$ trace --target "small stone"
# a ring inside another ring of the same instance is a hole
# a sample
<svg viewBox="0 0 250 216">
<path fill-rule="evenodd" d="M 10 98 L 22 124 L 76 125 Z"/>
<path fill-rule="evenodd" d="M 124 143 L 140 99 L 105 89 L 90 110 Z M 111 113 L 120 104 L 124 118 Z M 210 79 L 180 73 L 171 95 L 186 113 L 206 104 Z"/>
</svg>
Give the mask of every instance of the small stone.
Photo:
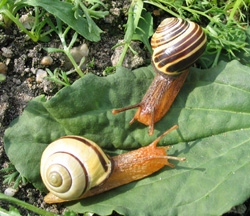
<svg viewBox="0 0 250 216">
<path fill-rule="evenodd" d="M 43 82 L 44 77 L 48 76 L 47 75 L 47 72 L 45 70 L 39 69 L 38 69 L 36 73 L 36 82 L 40 83 Z"/>
<path fill-rule="evenodd" d="M 34 74 L 36 74 L 36 70 L 33 66 L 31 69 L 30 67 L 30 71 Z"/>
<path fill-rule="evenodd" d="M 0 73 L 5 74 L 6 74 L 8 68 L 7 67 L 5 63 L 1 62 L 0 63 Z"/>
<path fill-rule="evenodd" d="M 89 52 L 89 50 L 87 44 L 85 44 L 85 43 L 77 47 L 73 47 L 70 51 L 71 54 L 77 64 L 84 63 L 80 61 L 84 60 L 82 59 L 88 56 Z M 69 58 L 65 59 L 64 67 L 68 70 L 72 68 L 73 66 L 69 59 L 67 59 Z M 82 69 L 82 65 L 80 65 L 81 67 Z"/>
<path fill-rule="evenodd" d="M 140 48 L 139 43 L 137 42 L 132 41 L 130 44 L 130 46 L 137 54 L 132 53 L 132 52 L 129 48 L 123 61 L 122 66 L 123 66 L 130 69 L 137 68 L 145 64 L 144 58 L 145 59 L 146 59 L 146 55 L 144 51 Z M 119 61 L 124 48 L 124 46 L 122 45 L 121 46 L 117 46 L 114 51 L 114 53 L 111 57 L 111 61 L 113 66 L 116 66 Z M 121 39 L 120 41 L 119 39 L 118 44 L 122 44 L 124 42 Z"/>
<path fill-rule="evenodd" d="M 87 44 L 83 44 L 77 47 L 73 47 L 70 51 L 70 52 L 77 63 L 81 63 L 80 62 L 82 58 L 83 57 L 84 57 L 88 56 L 89 50 Z"/>
<path fill-rule="evenodd" d="M 11 196 L 12 197 L 17 193 L 18 189 L 10 188 L 10 187 L 6 189 L 5 188 L 4 194 L 8 196 Z"/>
<path fill-rule="evenodd" d="M 35 17 L 31 16 L 28 12 L 28 14 L 25 14 L 20 17 L 19 21 L 23 24 L 24 28 L 29 29 L 31 29 L 35 22 Z"/>
<path fill-rule="evenodd" d="M 119 8 L 112 8 L 114 9 L 110 9 L 110 13 L 113 15 L 117 16 L 118 18 L 120 16 L 120 12 L 121 13 Z"/>
<path fill-rule="evenodd" d="M 29 73 L 30 72 L 30 68 L 25 68 L 24 71 L 25 73 Z"/>
<path fill-rule="evenodd" d="M 41 61 L 40 64 L 47 66 L 51 65 L 53 62 L 53 61 L 52 57 L 48 56 L 44 56 Z"/>
<path fill-rule="evenodd" d="M 16 85 L 20 85 L 22 83 L 20 79 L 15 79 L 15 83 Z"/>
<path fill-rule="evenodd" d="M 46 92 L 50 92 L 52 87 L 51 83 L 52 82 L 48 80 L 44 80 L 42 84 L 43 86 L 43 91 Z"/>
<path fill-rule="evenodd" d="M 11 58 L 13 54 L 12 50 L 8 48 L 4 47 L 1 48 L 2 54 L 3 56 L 7 58 Z"/>
</svg>

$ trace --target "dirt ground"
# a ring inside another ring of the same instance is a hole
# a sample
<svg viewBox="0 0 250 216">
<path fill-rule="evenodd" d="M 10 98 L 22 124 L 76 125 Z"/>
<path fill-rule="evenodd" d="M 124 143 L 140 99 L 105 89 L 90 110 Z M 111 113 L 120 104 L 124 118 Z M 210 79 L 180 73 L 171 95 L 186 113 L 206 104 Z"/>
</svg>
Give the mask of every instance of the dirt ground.
<svg viewBox="0 0 250 216">
<path fill-rule="evenodd" d="M 52 83 L 42 82 L 40 83 L 36 81 L 36 73 L 37 69 L 43 69 L 46 67 L 40 64 L 42 57 L 47 55 L 47 52 L 42 48 L 47 47 L 56 47 L 60 46 L 60 41 L 56 36 L 48 43 L 36 43 L 30 40 L 16 28 L 16 26 L 12 25 L 11 29 L 0 29 L 0 61 L 5 63 L 9 61 L 5 82 L 0 83 L 0 169 L 8 166 L 9 161 L 4 151 L 3 144 L 3 138 L 4 132 L 12 120 L 21 115 L 23 110 L 29 101 L 38 95 L 45 94 L 48 98 L 54 95 L 61 87 Z M 79 41 L 75 44 L 76 46 L 82 41 L 87 43 L 89 50 L 89 54 L 87 59 L 87 63 L 91 61 L 94 57 L 94 67 L 91 67 L 91 72 L 101 76 L 106 67 L 111 65 L 111 58 L 113 51 L 111 48 L 117 43 L 118 39 L 122 39 L 124 34 L 122 26 L 126 21 L 124 12 L 117 8 L 123 8 L 123 5 L 115 4 L 110 8 L 111 12 L 110 15 L 104 20 L 99 20 L 97 25 L 101 26 L 104 32 L 101 37 L 101 41 L 97 43 L 93 43 L 85 40 L 79 37 Z M 21 186 L 15 196 L 17 198 L 36 206 L 61 215 L 64 210 L 63 206 L 57 205 L 48 205 L 43 202 L 43 195 L 30 184 L 23 186 Z M 61 53 L 52 53 L 53 64 L 49 67 L 51 70 L 61 66 L 63 57 Z M 0 191 L 2 192 L 9 187 L 7 184 L 3 184 L 3 173 L 0 176 Z M 9 204 L 0 202 L 0 206 L 6 209 L 8 209 Z M 70 78 L 74 80 L 78 78 L 75 74 Z M 22 215 L 27 215 L 27 211 L 22 211 Z M 35 215 L 31 211 L 29 215 Z"/>
<path fill-rule="evenodd" d="M 0 29 L 0 62 L 8 62 L 8 69 L 6 75 L 6 81 L 0 83 L 0 169 L 8 166 L 9 161 L 4 151 L 3 144 L 3 138 L 4 132 L 12 120 L 21 115 L 23 110 L 31 99 L 39 95 L 44 94 L 49 98 L 55 94 L 61 88 L 52 83 L 42 82 L 36 82 L 36 73 L 37 69 L 43 69 L 46 67 L 40 64 L 42 57 L 48 55 L 42 47 L 57 47 L 60 43 L 56 36 L 48 43 L 34 42 L 30 40 L 13 25 L 10 29 Z M 118 39 L 122 39 L 124 35 L 124 31 L 123 26 L 126 22 L 126 9 L 130 4 L 114 2 L 109 8 L 110 14 L 107 18 L 97 22 L 104 32 L 101 41 L 97 43 L 86 41 L 89 49 L 88 63 L 94 58 L 94 66 L 89 71 L 101 76 L 106 66 L 111 66 L 111 57 L 114 51 L 111 48 L 117 43 Z M 30 184 L 19 187 L 18 191 L 15 195 L 15 197 L 36 206 L 58 214 L 63 214 L 64 207 L 60 205 L 48 205 L 43 202 L 43 195 Z M 250 199 L 242 205 L 233 209 L 228 215 L 246 215 L 249 213 Z M 53 64 L 48 67 L 52 70 L 62 64 L 62 54 L 52 53 Z M 10 186 L 3 184 L 3 174 L 0 174 L 0 191 L 2 192 Z M 9 204 L 0 201 L 0 206 L 5 209 L 9 209 Z M 27 211 L 21 210 L 23 215 L 27 215 Z M 77 79 L 77 76 L 72 76 L 72 79 Z M 35 214 L 29 211 L 30 215 L 35 215 Z M 83 41 L 85 39 L 79 38 Z"/>
</svg>

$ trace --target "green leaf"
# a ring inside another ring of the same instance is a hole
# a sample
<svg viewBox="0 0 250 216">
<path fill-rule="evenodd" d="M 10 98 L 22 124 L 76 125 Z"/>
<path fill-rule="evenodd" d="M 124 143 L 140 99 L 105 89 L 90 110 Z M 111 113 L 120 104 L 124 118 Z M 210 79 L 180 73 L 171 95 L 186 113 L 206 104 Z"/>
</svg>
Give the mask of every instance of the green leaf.
<svg viewBox="0 0 250 216">
<path fill-rule="evenodd" d="M 149 38 L 153 35 L 154 31 L 153 30 L 153 19 L 150 13 L 148 12 L 143 12 L 143 13 L 140 20 L 139 19 L 139 23 L 135 32 L 133 35 L 132 39 L 134 40 L 138 40 L 144 43 L 147 48 L 151 53 L 152 51 L 152 49 L 149 42 Z"/>
<path fill-rule="evenodd" d="M 1 208 L 0 206 L 0 215 L 3 216 L 21 216 L 21 215 L 18 210 L 19 209 L 14 208 L 16 207 L 10 206 L 9 209 L 9 211 L 6 210 Z"/>
<path fill-rule="evenodd" d="M 168 153 L 180 157 L 186 157 L 188 161 L 180 163 L 175 162 L 176 168 L 172 169 L 167 167 L 147 178 L 115 189 L 97 196 L 68 204 L 71 210 L 78 212 L 84 212 L 88 211 L 104 215 L 110 214 L 114 211 L 124 215 L 221 215 L 232 207 L 245 201 L 250 195 L 250 156 L 250 111 L 250 87 L 248 83 L 250 75 L 250 69 L 236 61 L 228 63 L 222 62 L 216 67 L 208 70 L 192 69 L 182 89 L 168 113 L 160 122 L 156 123 L 154 136 L 149 137 L 147 127 L 137 122 L 130 126 L 128 122 L 133 117 L 135 109 L 116 115 L 111 114 L 111 109 L 134 104 L 139 102 L 150 84 L 154 76 L 152 67 L 144 67 L 131 72 L 123 68 L 119 68 L 116 74 L 101 78 L 89 74 L 77 81 L 71 87 L 66 87 L 47 102 L 43 95 L 31 101 L 20 117 L 13 121 L 5 133 L 4 140 L 6 153 L 11 161 L 21 173 L 40 189 L 44 189 L 39 174 L 39 162 L 42 151 L 50 142 L 63 135 L 68 134 L 82 135 L 94 141 L 106 149 L 129 149 L 147 145 L 166 130 L 175 124 L 179 124 L 179 129 L 172 132 L 161 141 L 160 145 L 174 145 Z"/>
<path fill-rule="evenodd" d="M 4 74 L 0 74 L 0 82 L 5 81 L 6 77 Z"/>
<path fill-rule="evenodd" d="M 88 40 L 96 42 L 100 40 L 100 34 L 102 31 L 94 22 L 88 23 L 88 22 L 85 18 L 81 17 L 75 18 L 74 15 L 73 5 L 67 2 L 65 2 L 58 0 L 52 0 L 54 1 L 46 0 L 23 0 L 22 2 L 23 4 L 27 4 L 33 6 L 38 6 L 43 8 L 47 11 L 60 19 L 69 26 Z M 91 28 L 88 26 L 91 25 Z"/>
</svg>

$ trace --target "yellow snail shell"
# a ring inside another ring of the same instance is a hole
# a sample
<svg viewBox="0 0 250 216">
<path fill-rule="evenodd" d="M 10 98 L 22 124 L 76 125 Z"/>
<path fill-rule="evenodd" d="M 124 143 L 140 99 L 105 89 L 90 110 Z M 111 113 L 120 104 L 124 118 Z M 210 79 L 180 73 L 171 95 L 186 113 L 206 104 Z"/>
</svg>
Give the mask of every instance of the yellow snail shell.
<svg viewBox="0 0 250 216">
<path fill-rule="evenodd" d="M 40 169 L 42 180 L 49 191 L 53 191 L 53 194 L 62 199 L 69 199 L 71 200 L 76 199 L 90 189 L 103 183 L 108 178 L 112 171 L 112 161 L 101 149 L 97 144 L 85 138 L 77 136 L 65 136 L 55 141 L 48 146 L 43 153 L 41 160 L 41 165 Z M 82 148 L 78 147 L 82 144 Z"/>
<path fill-rule="evenodd" d="M 129 183 L 146 177 L 156 172 L 166 166 L 175 167 L 168 160 L 173 160 L 184 161 L 186 158 L 179 158 L 167 155 L 168 146 L 160 147 L 157 146 L 158 142 L 166 135 L 179 127 L 174 125 L 155 140 L 150 145 L 112 157 L 110 160 L 94 142 L 84 138 L 83 137 L 71 136 L 62 137 L 51 144 L 47 147 L 41 161 L 41 173 L 44 183 L 50 192 L 43 198 L 46 203 L 58 203 L 90 197 Z M 90 172 L 89 176 L 81 174 L 85 167 L 89 167 Z M 89 183 L 89 186 L 86 186 L 86 182 L 93 180 L 93 183 Z M 74 159 L 80 162 L 80 168 Z M 66 176 L 64 180 L 62 175 Z M 73 160 L 70 159 L 72 155 Z"/>
</svg>

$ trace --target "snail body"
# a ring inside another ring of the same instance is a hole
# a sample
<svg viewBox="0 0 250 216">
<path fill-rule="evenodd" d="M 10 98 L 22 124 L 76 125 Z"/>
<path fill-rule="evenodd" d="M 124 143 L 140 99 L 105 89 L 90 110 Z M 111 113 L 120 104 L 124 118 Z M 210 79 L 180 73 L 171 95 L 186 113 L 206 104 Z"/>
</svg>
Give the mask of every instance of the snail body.
<svg viewBox="0 0 250 216">
<path fill-rule="evenodd" d="M 57 203 L 79 199 L 85 198 L 91 196 L 96 195 L 120 186 L 146 177 L 166 166 L 174 167 L 174 165 L 168 162 L 168 159 L 172 159 L 182 161 L 186 159 L 168 156 L 166 151 L 170 146 L 161 147 L 157 147 L 157 143 L 167 134 L 178 127 L 174 126 L 159 137 L 148 146 L 137 149 L 111 158 L 102 151 L 100 147 L 96 148 L 97 144 L 85 138 L 76 136 L 69 136 L 63 137 L 55 141 L 46 148 L 41 159 L 41 174 L 43 182 L 50 192 L 45 198 L 45 202 L 50 203 Z M 78 171 L 78 164 L 71 164 L 71 160 L 67 156 L 72 156 L 76 161 L 80 162 L 80 167 Z M 85 165 L 90 167 L 90 173 L 96 173 L 92 176 L 81 171 L 85 170 Z M 92 144 L 97 152 L 97 156 L 92 154 Z M 68 144 L 69 152 L 65 148 L 64 140 Z M 86 142 L 91 145 L 89 151 L 86 147 L 85 141 Z M 94 181 L 86 184 L 86 178 Z M 73 196 L 71 191 L 77 192 Z M 60 180 L 63 179 L 65 174 L 66 180 Z M 65 159 L 63 154 L 67 154 Z M 85 164 L 81 164 L 83 160 Z M 63 185 L 65 181 L 67 185 Z M 57 182 L 59 183 L 57 187 Z"/>
<path fill-rule="evenodd" d="M 167 18 L 161 22 L 151 39 L 151 45 L 153 50 L 152 63 L 156 75 L 141 102 L 137 104 L 119 109 L 115 109 L 111 112 L 115 114 L 134 108 L 139 108 L 130 123 L 131 124 L 136 120 L 144 124 L 149 126 L 149 135 L 152 135 L 154 131 L 154 123 L 160 120 L 167 112 L 170 108 L 177 95 L 184 83 L 188 75 L 190 66 L 201 56 L 205 49 L 206 43 L 206 36 L 200 26 L 196 23 L 178 18 Z"/>
</svg>

